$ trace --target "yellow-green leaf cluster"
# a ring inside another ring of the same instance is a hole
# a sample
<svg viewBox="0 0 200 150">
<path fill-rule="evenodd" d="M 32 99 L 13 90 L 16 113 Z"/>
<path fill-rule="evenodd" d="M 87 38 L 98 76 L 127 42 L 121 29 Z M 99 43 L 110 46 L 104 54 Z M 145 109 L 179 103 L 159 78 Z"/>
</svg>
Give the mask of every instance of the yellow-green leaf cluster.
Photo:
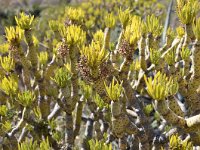
<svg viewBox="0 0 200 150">
<path fill-rule="evenodd" d="M 26 15 L 23 11 L 22 13 L 20 13 L 19 17 L 15 16 L 15 19 L 18 26 L 22 29 L 27 30 L 31 29 L 33 20 L 34 20 L 34 16 L 30 15 Z"/>
<path fill-rule="evenodd" d="M 176 28 L 176 32 L 179 38 L 182 38 L 184 36 L 185 32 L 183 28 L 183 27 L 180 26 Z"/>
<path fill-rule="evenodd" d="M 169 145 L 170 143 L 170 148 L 173 149 L 178 149 L 180 146 L 181 141 L 177 134 L 176 135 L 172 135 L 170 138 L 170 142 Z"/>
<path fill-rule="evenodd" d="M 4 43 L 0 45 L 0 53 L 2 53 L 3 54 L 8 52 L 9 51 L 9 47 L 10 47 L 8 43 Z"/>
<path fill-rule="evenodd" d="M 48 138 L 44 140 L 40 143 L 40 149 L 43 150 L 51 150 L 51 149 Z"/>
<path fill-rule="evenodd" d="M 131 45 L 136 44 L 139 39 L 139 37 L 135 34 L 134 33 L 132 30 L 131 24 L 130 26 L 129 24 L 126 28 L 125 32 L 124 33 L 124 37 L 127 42 Z"/>
<path fill-rule="evenodd" d="M 65 38 L 65 42 L 70 46 L 74 46 L 78 47 L 82 46 L 85 42 L 86 38 L 86 33 L 79 27 L 81 26 L 72 25 L 70 26 L 69 26 L 65 28 L 63 28 L 60 30 L 61 36 Z"/>
<path fill-rule="evenodd" d="M 158 37 L 162 34 L 163 28 L 161 24 L 160 23 L 159 19 L 154 15 L 150 15 L 148 16 L 147 17 L 145 27 L 146 32 L 153 35 L 153 37 Z"/>
<path fill-rule="evenodd" d="M 174 65 L 175 63 L 176 49 L 171 49 L 165 56 L 165 61 L 166 61 L 168 65 Z"/>
<path fill-rule="evenodd" d="M 0 89 L 8 95 L 12 95 L 16 93 L 18 88 L 18 84 L 16 80 L 12 77 L 4 77 L 0 83 Z"/>
<path fill-rule="evenodd" d="M 196 16 L 199 9 L 199 5 L 200 7 L 198 0 L 186 0 L 188 1 L 181 0 L 177 0 L 177 14 L 179 18 L 182 23 L 187 25 L 188 24 L 192 24 Z"/>
<path fill-rule="evenodd" d="M 104 83 L 105 85 L 106 92 L 108 96 L 112 101 L 116 101 L 119 100 L 120 97 L 123 90 L 122 83 L 122 81 L 120 85 L 119 83 L 115 77 L 112 79 L 112 81 L 108 87 L 106 84 L 107 83 Z"/>
<path fill-rule="evenodd" d="M 178 8 L 182 8 L 187 2 L 189 0 L 177 0 L 177 6 Z"/>
<path fill-rule="evenodd" d="M 75 21 L 82 22 L 85 16 L 85 12 L 80 8 L 78 8 L 66 7 L 65 10 L 65 17 L 69 18 L 71 21 Z"/>
<path fill-rule="evenodd" d="M 89 141 L 89 143 L 91 150 L 112 150 L 112 144 L 107 145 L 106 143 L 105 145 L 105 142 L 92 139 L 92 140 Z"/>
<path fill-rule="evenodd" d="M 167 37 L 170 37 L 172 40 L 175 36 L 175 34 L 172 28 L 170 26 L 167 31 Z"/>
<path fill-rule="evenodd" d="M 45 51 L 41 52 L 40 52 L 38 56 L 39 63 L 42 65 L 46 65 L 46 64 L 48 60 L 48 53 Z"/>
<path fill-rule="evenodd" d="M 171 150 L 192 150 L 193 148 L 193 144 L 187 140 L 182 141 L 178 136 L 178 134 L 176 134 L 171 136 L 170 135 L 169 145 Z"/>
<path fill-rule="evenodd" d="M 150 59 L 153 64 L 157 65 L 158 64 L 161 57 L 161 53 L 160 50 L 154 49 L 150 49 Z"/>
<path fill-rule="evenodd" d="M 134 59 L 133 63 L 130 65 L 130 70 L 133 71 L 139 71 L 141 68 L 141 64 L 139 59 Z"/>
<path fill-rule="evenodd" d="M 127 25 L 123 36 L 124 36 L 124 39 L 131 45 L 136 44 L 137 42 L 140 38 L 142 34 L 144 29 L 144 25 L 140 17 L 138 16 L 133 16 L 131 19 L 130 24 Z"/>
<path fill-rule="evenodd" d="M 104 107 L 108 108 L 110 106 L 108 104 L 104 102 L 102 98 L 96 93 L 93 97 L 94 100 L 97 106 L 101 109 L 105 108 Z"/>
<path fill-rule="evenodd" d="M 149 117 L 150 114 L 153 110 L 153 106 L 150 104 L 149 104 L 145 106 L 144 109 L 145 115 L 146 113 Z"/>
<path fill-rule="evenodd" d="M 106 27 L 111 28 L 113 28 L 115 26 L 116 20 L 113 14 L 114 13 L 110 13 L 106 15 L 105 19 L 105 23 Z"/>
<path fill-rule="evenodd" d="M 183 60 L 188 60 L 191 54 L 191 50 L 188 48 L 183 47 L 180 52 L 180 55 Z"/>
<path fill-rule="evenodd" d="M 81 50 L 81 55 L 85 56 L 87 58 L 87 62 L 90 67 L 93 68 L 97 68 L 101 64 L 107 60 L 108 56 L 108 52 L 104 49 L 102 47 L 100 43 L 101 42 L 92 42 L 91 45 L 90 45 L 87 47 L 83 47 Z"/>
<path fill-rule="evenodd" d="M 70 80 L 72 75 L 66 68 L 67 67 L 63 67 L 58 69 L 57 69 L 55 73 L 55 76 L 52 78 L 50 78 L 54 81 L 55 81 L 56 84 L 61 88 L 63 88 L 67 86 L 67 84 Z"/>
<path fill-rule="evenodd" d="M 6 105 L 1 105 L 0 108 L 0 115 L 2 116 L 6 116 L 6 115 L 8 111 L 8 109 Z"/>
<path fill-rule="evenodd" d="M 64 65 L 66 69 L 69 74 L 72 74 L 71 67 L 71 63 L 68 63 L 64 64 Z"/>
<path fill-rule="evenodd" d="M 167 87 L 168 85 L 167 91 L 168 95 L 174 95 L 178 92 L 179 86 L 177 79 L 178 78 L 176 78 L 172 80 L 172 79 L 171 77 L 166 85 Z"/>
<path fill-rule="evenodd" d="M 20 43 L 20 42 L 24 36 L 24 30 L 23 30 L 17 26 L 18 27 L 6 27 L 5 30 L 6 37 L 9 43 L 12 44 L 16 44 Z"/>
<path fill-rule="evenodd" d="M 39 41 L 37 37 L 33 35 L 32 38 L 34 46 L 37 47 L 39 45 Z"/>
<path fill-rule="evenodd" d="M 56 32 L 57 31 L 64 26 L 64 25 L 59 22 L 60 21 L 54 20 L 50 20 L 49 22 L 49 26 L 52 31 Z"/>
<path fill-rule="evenodd" d="M 177 93 L 178 89 L 178 83 L 172 78 L 174 77 L 170 77 L 170 78 L 165 75 L 167 74 L 162 74 L 161 72 L 157 72 L 154 77 L 154 79 L 151 78 L 153 77 L 149 77 L 147 78 L 145 74 L 144 78 L 146 83 L 147 89 L 148 94 L 154 99 L 160 101 L 158 100 L 163 100 L 167 97 L 176 93 Z"/>
<path fill-rule="evenodd" d="M 125 28 L 127 25 L 131 17 L 130 14 L 130 9 L 129 8 L 124 11 L 122 11 L 121 7 L 118 12 L 120 23 L 121 23 L 123 28 Z"/>
<path fill-rule="evenodd" d="M 37 120 L 41 120 L 42 118 L 42 114 L 39 106 L 38 106 L 34 108 L 33 110 L 35 117 L 36 115 Z"/>
<path fill-rule="evenodd" d="M 96 32 L 95 33 L 93 36 L 93 41 L 95 42 L 99 42 L 102 48 L 103 44 L 104 36 L 104 32 L 101 30 L 99 30 Z M 101 43 L 102 43 L 102 44 L 101 45 Z"/>
<path fill-rule="evenodd" d="M 199 18 L 195 21 L 197 22 L 193 24 L 193 31 L 195 36 L 198 41 L 200 40 L 200 18 Z"/>
<path fill-rule="evenodd" d="M 32 142 L 34 141 L 31 139 L 25 138 L 27 139 L 23 142 L 22 143 L 18 143 L 18 150 L 36 150 L 38 146 L 37 143 L 37 141 Z"/>
<path fill-rule="evenodd" d="M 86 20 L 85 25 L 88 29 L 93 27 L 94 23 L 94 19 L 92 17 L 91 20 Z"/>
<path fill-rule="evenodd" d="M 4 57 L 0 56 L 0 63 L 3 69 L 7 72 L 9 72 L 14 69 L 15 66 L 14 61 L 10 56 L 6 56 Z"/>
<path fill-rule="evenodd" d="M 81 89 L 81 93 L 83 94 L 85 99 L 87 99 L 91 97 L 92 93 L 92 88 L 89 84 L 88 86 L 84 81 L 79 80 L 79 84 Z"/>
<path fill-rule="evenodd" d="M 5 132 L 5 133 L 9 132 L 12 128 L 12 125 L 10 121 L 4 121 L 6 122 L 2 124 L 1 130 Z"/>
<path fill-rule="evenodd" d="M 17 100 L 19 103 L 20 104 L 25 107 L 30 107 L 30 106 L 35 100 L 35 94 L 31 91 L 25 91 L 21 93 L 18 93 L 18 99 Z"/>
</svg>

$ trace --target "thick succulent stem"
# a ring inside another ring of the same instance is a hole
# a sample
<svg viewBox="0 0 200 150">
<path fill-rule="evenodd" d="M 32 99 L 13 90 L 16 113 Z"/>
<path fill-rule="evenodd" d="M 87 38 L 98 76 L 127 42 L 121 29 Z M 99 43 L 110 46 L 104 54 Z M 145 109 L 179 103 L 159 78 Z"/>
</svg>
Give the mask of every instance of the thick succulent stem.
<svg viewBox="0 0 200 150">
<path fill-rule="evenodd" d="M 179 105 L 177 101 L 174 97 L 175 96 L 172 96 L 168 97 L 169 104 L 169 108 L 177 115 L 183 117 L 184 117 L 184 114 Z"/>
<path fill-rule="evenodd" d="M 105 50 L 109 50 L 110 46 L 109 48 L 110 40 L 110 36 L 111 32 L 110 28 L 105 28 L 104 35 L 104 43 L 103 47 Z"/>
<path fill-rule="evenodd" d="M 78 91 L 79 87 L 78 82 L 78 72 L 76 68 L 78 60 L 77 48 L 75 47 L 73 47 L 70 51 L 71 67 L 71 71 L 73 74 L 72 78 L 71 79 L 72 87 L 73 91 L 71 92 L 73 92 L 72 99 L 72 111 L 75 107 L 76 103 L 77 103 L 79 98 Z"/>
<path fill-rule="evenodd" d="M 137 115 L 138 113 L 138 128 L 139 126 L 142 130 L 140 131 L 136 134 L 138 137 L 142 147 L 142 149 L 150 149 L 150 145 L 149 141 L 152 137 L 152 131 L 153 131 L 151 127 L 150 126 L 150 118 L 144 114 L 146 113 L 143 112 L 144 108 L 144 104 L 142 99 L 135 103 L 136 106 L 134 107 L 138 109 Z"/>
<path fill-rule="evenodd" d="M 94 115 L 93 112 L 87 120 L 85 131 L 85 138 L 84 136 L 82 145 L 83 149 L 87 149 L 85 150 L 89 149 L 89 145 L 88 141 L 92 139 L 93 131 L 94 117 Z"/>
<path fill-rule="evenodd" d="M 185 26 L 185 38 L 183 46 L 186 47 L 186 45 L 187 45 L 192 41 L 190 40 L 194 40 L 194 35 L 192 27 L 192 24 L 188 24 L 186 25 Z"/>
<path fill-rule="evenodd" d="M 37 66 L 38 62 L 37 50 L 36 52 L 37 49 L 34 45 L 32 37 L 32 31 L 30 28 L 29 30 L 25 30 L 25 35 L 28 46 L 28 57 L 31 62 L 33 71 L 34 74 L 37 70 Z"/>
<path fill-rule="evenodd" d="M 123 36 L 124 30 L 122 30 L 118 38 L 118 41 L 115 49 L 114 52 L 111 52 L 111 60 L 113 67 L 119 70 L 120 66 L 119 64 L 120 56 L 118 52 L 118 51 L 120 47 L 122 42 L 122 38 Z"/>
<path fill-rule="evenodd" d="M 139 46 L 139 58 L 141 66 L 141 70 L 142 69 L 145 71 L 147 68 L 145 57 L 145 41 L 143 37 L 140 39 Z"/>
<path fill-rule="evenodd" d="M 131 102 L 133 98 L 133 90 L 131 86 L 129 81 L 128 80 L 128 73 L 130 68 L 130 64 L 131 62 L 126 59 L 124 59 L 124 61 L 121 66 L 120 69 L 119 77 L 122 82 L 123 80 L 123 87 L 125 88 L 127 99 L 128 101 L 126 102 L 130 103 L 131 103 Z"/>
<path fill-rule="evenodd" d="M 122 150 L 126 150 L 127 144 L 126 137 L 125 136 L 119 139 L 119 149 Z"/>
<path fill-rule="evenodd" d="M 184 39 L 185 38 L 181 38 L 179 42 L 178 44 L 177 42 L 178 45 L 176 49 L 175 60 L 175 62 L 178 62 L 180 58 L 180 51 L 183 45 Z"/>
<path fill-rule="evenodd" d="M 94 87 L 95 91 L 99 94 L 104 101 L 104 102 L 109 103 L 110 102 L 110 98 L 106 95 L 104 88 L 105 87 L 104 82 L 102 79 L 98 79 L 98 80 L 93 83 L 95 83 L 93 87 Z"/>
<path fill-rule="evenodd" d="M 30 70 L 29 72 L 30 68 L 28 67 L 30 67 L 29 63 L 25 57 L 26 56 L 21 56 L 21 61 L 23 68 L 23 74 L 25 86 L 25 88 L 30 89 L 31 85 L 30 84 Z"/>
<path fill-rule="evenodd" d="M 111 104 L 112 122 L 111 120 L 112 127 L 112 131 L 115 136 L 119 138 L 122 138 L 126 133 L 130 134 L 134 134 L 138 132 L 138 128 L 131 122 L 130 121 L 128 117 L 124 111 L 123 106 L 125 106 L 121 104 L 120 101 L 113 102 L 113 100 Z"/>
<path fill-rule="evenodd" d="M 103 133 L 102 133 L 100 128 L 101 126 L 100 121 L 99 123 L 98 119 L 94 122 L 94 126 L 95 136 L 98 141 L 102 139 L 103 139 Z"/>
<path fill-rule="evenodd" d="M 65 139 L 66 145 L 67 150 L 72 150 L 74 146 L 74 139 L 73 124 L 73 118 L 72 113 L 66 113 L 66 135 Z"/>
<path fill-rule="evenodd" d="M 80 130 L 82 118 L 83 104 L 83 98 L 84 100 L 83 96 L 80 100 L 81 101 L 78 101 L 76 109 L 76 115 L 75 120 L 74 123 L 75 121 L 74 130 L 74 138 L 78 135 Z"/>
<path fill-rule="evenodd" d="M 165 120 L 172 124 L 176 125 L 180 127 L 185 127 L 186 123 L 186 120 L 185 122 L 184 118 L 178 116 L 170 109 L 169 108 L 167 102 L 164 100 L 160 100 L 162 101 L 158 101 L 157 106 L 157 111 L 162 115 Z"/>
<path fill-rule="evenodd" d="M 199 69 L 200 63 L 199 58 L 200 60 L 200 42 L 196 41 L 193 46 L 192 53 L 193 53 L 192 58 L 193 56 L 192 61 L 192 68 L 193 74 L 191 78 L 191 82 L 188 83 L 188 88 L 187 95 L 185 97 L 188 102 L 188 104 L 190 107 L 190 114 L 196 115 L 197 114 L 200 112 L 200 101 L 199 96 L 197 92 L 197 90 L 199 87 L 200 77 L 200 73 Z"/>
</svg>

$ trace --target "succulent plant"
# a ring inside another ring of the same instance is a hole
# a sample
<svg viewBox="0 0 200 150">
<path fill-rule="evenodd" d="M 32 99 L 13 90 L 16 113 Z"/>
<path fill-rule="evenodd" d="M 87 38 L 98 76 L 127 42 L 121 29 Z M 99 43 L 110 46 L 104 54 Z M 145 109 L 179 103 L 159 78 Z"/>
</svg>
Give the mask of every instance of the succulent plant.
<svg viewBox="0 0 200 150">
<path fill-rule="evenodd" d="M 77 149 L 102 149 L 106 150 L 117 149 L 123 150 L 128 149 L 192 149 L 200 145 L 199 131 L 200 117 L 199 85 L 200 79 L 200 41 L 199 33 L 200 21 L 197 17 L 200 3 L 196 0 L 177 0 L 177 13 L 182 25 L 174 29 L 170 27 L 163 28 L 162 18 L 145 10 L 150 8 L 155 1 L 120 1 L 116 0 L 108 1 L 89 1 L 76 6 L 67 6 L 59 17 L 47 21 L 47 29 L 45 35 L 41 38 L 37 31 L 38 23 L 36 17 L 22 13 L 15 17 L 16 22 L 15 26 L 5 28 L 5 40 L 0 46 L 0 133 L 2 149 L 18 149 L 22 150 L 29 149 Z M 166 41 L 161 41 L 161 34 L 166 31 Z M 121 31 L 118 35 L 117 30 Z"/>
</svg>

